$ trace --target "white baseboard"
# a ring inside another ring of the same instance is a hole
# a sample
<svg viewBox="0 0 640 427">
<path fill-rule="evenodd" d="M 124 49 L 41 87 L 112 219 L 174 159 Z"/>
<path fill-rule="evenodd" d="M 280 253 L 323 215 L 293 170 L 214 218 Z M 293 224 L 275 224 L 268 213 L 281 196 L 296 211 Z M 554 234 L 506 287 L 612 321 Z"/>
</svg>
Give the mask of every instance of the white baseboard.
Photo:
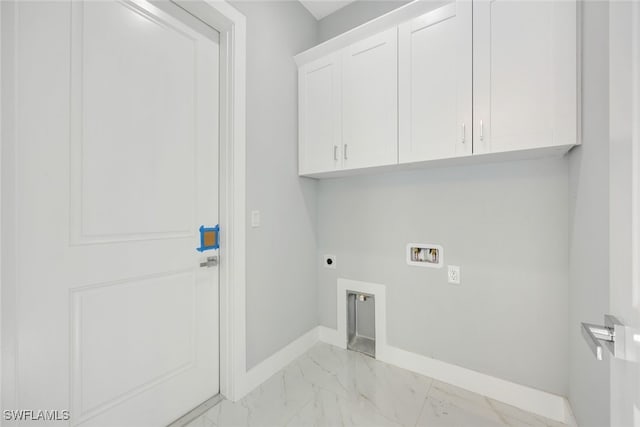
<svg viewBox="0 0 640 427">
<path fill-rule="evenodd" d="M 319 327 L 315 327 L 257 365 L 245 373 L 244 378 L 242 382 L 243 386 L 241 391 L 236 397 L 237 401 L 259 386 L 273 375 L 288 365 L 293 361 L 306 352 L 319 341 Z"/>
<path fill-rule="evenodd" d="M 346 349 L 346 339 L 340 339 L 339 335 L 337 330 L 323 326 L 318 326 L 319 337 L 319 341 L 341 348 Z"/>
<path fill-rule="evenodd" d="M 541 416 L 565 423 L 569 423 L 571 417 L 566 399 L 560 396 L 518 384 L 441 361 L 387 345 L 385 351 L 380 354 L 378 359 L 382 361 L 479 394 Z M 344 344 L 340 338 L 337 330 L 319 326 L 319 340 L 329 344 L 344 348 Z"/>
<path fill-rule="evenodd" d="M 573 412 L 572 408 L 568 399 L 565 399 L 565 410 L 567 419 L 568 420 L 564 422 L 570 427 L 578 427 L 577 421 Z"/>
<path fill-rule="evenodd" d="M 565 401 L 563 397 L 498 378 L 397 348 L 389 346 L 387 350 L 387 356 L 385 362 L 485 396 L 538 415 L 562 422 L 568 421 L 565 406 Z"/>
</svg>

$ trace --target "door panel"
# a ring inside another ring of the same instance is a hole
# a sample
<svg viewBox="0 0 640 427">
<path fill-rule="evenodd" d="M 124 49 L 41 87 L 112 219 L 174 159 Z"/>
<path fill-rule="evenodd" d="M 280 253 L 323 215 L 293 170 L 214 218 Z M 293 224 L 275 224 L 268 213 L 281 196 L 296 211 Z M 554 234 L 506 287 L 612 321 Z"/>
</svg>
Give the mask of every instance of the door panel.
<svg viewBox="0 0 640 427">
<path fill-rule="evenodd" d="M 131 279 L 111 284 L 74 291 L 72 299 L 72 330 L 74 335 L 73 350 L 78 356 L 74 369 L 80 381 L 82 412 L 91 412 L 108 405 L 125 395 L 134 394 L 139 388 L 192 367 L 195 363 L 195 320 L 197 315 L 195 301 L 197 289 L 195 275 L 192 270 L 178 273 Z M 102 381 L 105 372 L 110 372 L 110 381 Z M 155 358 L 149 359 L 148 354 L 154 354 Z"/>
<path fill-rule="evenodd" d="M 15 199 L 17 323 L 17 407 L 26 408 L 71 409 L 71 425 L 163 426 L 218 392 L 218 270 L 197 267 L 203 257 L 194 249 L 199 245 L 198 226 L 218 223 L 218 34 L 198 32 L 145 1 L 73 2 L 19 2 L 15 4 L 16 43 Z"/>
<path fill-rule="evenodd" d="M 340 58 L 339 54 L 334 54 L 305 65 L 299 69 L 300 110 L 299 114 L 300 140 L 299 166 L 300 164 L 300 174 L 330 171 L 338 169 L 342 167 L 341 118 L 341 81 Z"/>
<path fill-rule="evenodd" d="M 342 135 L 344 168 L 347 169 L 386 165 L 397 163 L 397 126 L 398 122 L 397 109 L 397 28 L 393 28 L 344 49 L 342 55 L 343 77 L 343 96 L 342 100 L 343 114 Z"/>
<path fill-rule="evenodd" d="M 195 175 L 183 172 L 195 169 L 196 149 L 196 95 L 197 39 L 165 21 L 160 21 L 144 9 L 130 3 L 96 2 L 89 7 L 77 6 L 78 12 L 74 21 L 72 61 L 74 75 L 71 81 L 73 98 L 79 117 L 72 117 L 79 128 L 72 149 L 81 163 L 71 167 L 82 172 L 75 187 L 82 191 L 76 195 L 81 205 L 81 230 L 81 237 L 111 237 L 120 236 L 141 237 L 148 234 L 185 233 L 193 232 Z M 126 209 L 113 209 L 119 205 Z"/>
<path fill-rule="evenodd" d="M 610 217 L 609 292 L 610 314 L 614 316 L 624 325 L 623 334 L 617 331 L 615 340 L 622 343 L 623 354 L 609 358 L 611 378 L 611 426 L 640 426 L 640 80 L 640 5 L 636 2 L 609 2 L 609 107 L 610 111 L 609 124 L 610 141 L 609 160 L 610 177 L 609 188 Z"/>
<path fill-rule="evenodd" d="M 474 3 L 473 19 L 474 63 L 474 153 L 496 152 L 577 143 L 577 86 L 576 1 L 535 1 L 479 0 Z"/>
<path fill-rule="evenodd" d="M 472 154 L 471 120 L 472 100 L 472 14 L 471 3 L 467 1 L 457 1 L 399 26 L 399 162 L 404 163 Z"/>
</svg>

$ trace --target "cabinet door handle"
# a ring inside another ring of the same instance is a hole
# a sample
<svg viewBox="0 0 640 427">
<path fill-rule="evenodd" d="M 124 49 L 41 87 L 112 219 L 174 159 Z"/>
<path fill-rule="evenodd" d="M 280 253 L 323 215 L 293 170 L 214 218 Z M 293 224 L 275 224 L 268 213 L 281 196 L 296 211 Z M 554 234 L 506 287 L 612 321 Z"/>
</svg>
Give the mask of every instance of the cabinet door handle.
<svg viewBox="0 0 640 427">
<path fill-rule="evenodd" d="M 343 147 L 344 153 L 343 152 L 344 156 L 344 159 L 347 160 L 348 158 L 347 152 L 348 146 L 347 144 L 344 144 L 344 149 Z"/>
<path fill-rule="evenodd" d="M 334 153 L 334 161 L 337 161 L 338 159 L 338 153 L 337 155 L 338 146 L 336 145 L 334 145 L 334 150 L 332 151 L 334 151 L 333 155 Z"/>
<path fill-rule="evenodd" d="M 483 120 L 480 120 L 480 124 L 479 137 L 481 141 L 482 141 L 484 137 L 483 128 Z"/>
<path fill-rule="evenodd" d="M 462 129 L 462 135 L 461 142 L 464 143 L 465 143 L 466 134 L 465 129 L 465 124 L 463 123 L 461 127 Z"/>
</svg>

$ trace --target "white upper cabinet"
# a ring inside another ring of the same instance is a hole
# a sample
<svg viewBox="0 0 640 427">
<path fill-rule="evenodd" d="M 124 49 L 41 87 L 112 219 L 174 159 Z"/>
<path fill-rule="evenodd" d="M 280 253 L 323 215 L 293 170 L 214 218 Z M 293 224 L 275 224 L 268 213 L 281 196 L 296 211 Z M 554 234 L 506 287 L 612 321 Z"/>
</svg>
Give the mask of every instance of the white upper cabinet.
<svg viewBox="0 0 640 427">
<path fill-rule="evenodd" d="M 347 47 L 342 50 L 342 152 L 345 169 L 362 168 L 367 167 L 397 164 L 398 132 L 397 52 L 397 28 L 395 27 Z"/>
<path fill-rule="evenodd" d="M 561 155 L 579 143 L 579 52 L 577 42 L 578 0 L 454 0 L 434 10 L 432 1 L 412 2 L 296 56 L 299 68 L 300 149 L 300 174 L 315 177 L 340 176 L 356 169 L 377 168 L 391 169 L 400 164 L 455 164 Z"/>
<path fill-rule="evenodd" d="M 341 79 L 340 54 L 333 54 L 299 67 L 299 173 L 302 175 L 336 170 L 342 168 L 341 117 Z"/>
<path fill-rule="evenodd" d="M 474 98 L 474 153 L 484 153 L 508 151 L 577 144 L 577 25 L 576 1 L 539 1 L 473 0 Z"/>
<path fill-rule="evenodd" d="M 472 6 L 470 1 L 459 1 L 445 6 L 405 23 L 399 25 L 399 162 L 406 163 L 468 155 L 472 155 Z"/>
</svg>

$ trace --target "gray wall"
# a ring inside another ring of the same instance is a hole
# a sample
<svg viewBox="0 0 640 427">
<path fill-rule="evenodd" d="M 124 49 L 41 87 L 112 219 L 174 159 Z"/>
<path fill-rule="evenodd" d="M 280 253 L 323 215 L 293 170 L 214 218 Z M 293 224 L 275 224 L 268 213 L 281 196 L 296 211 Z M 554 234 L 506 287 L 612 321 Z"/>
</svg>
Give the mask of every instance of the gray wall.
<svg viewBox="0 0 640 427">
<path fill-rule="evenodd" d="M 609 100 L 608 2 L 589 1 L 583 3 L 583 28 L 582 123 L 583 145 L 571 151 L 569 167 L 570 175 L 570 233 L 569 336 L 570 342 L 569 385 L 569 399 L 580 426 L 609 426 L 609 374 L 607 362 L 597 362 L 585 343 L 580 333 L 580 322 L 602 323 L 604 314 L 608 312 L 609 306 Z"/>
<path fill-rule="evenodd" d="M 320 307 L 319 324 L 335 328 L 335 279 L 339 276 L 388 284 L 389 344 L 520 383 L 569 396 L 580 425 L 604 426 L 609 422 L 607 365 L 594 363 L 578 332 L 579 321 L 598 322 L 608 306 L 608 252 L 608 44 L 607 7 L 605 2 L 584 2 L 584 145 L 570 152 L 569 159 L 542 160 L 329 180 L 316 183 L 296 177 L 296 71 L 291 56 L 405 3 L 401 1 L 359 1 L 317 22 L 296 2 L 233 2 L 248 17 L 248 210 L 261 209 L 264 226 L 256 229 L 248 228 L 247 367 L 252 367 L 318 323 L 316 307 Z M 461 265 L 462 286 L 447 285 L 445 271 L 411 268 L 404 263 L 404 245 L 411 240 L 444 245 L 446 264 Z M 322 253 L 335 253 L 338 257 L 338 270 L 316 269 Z"/>
<path fill-rule="evenodd" d="M 325 41 L 359 25 L 384 14 L 398 7 L 411 1 L 412 0 L 360 0 L 352 3 L 332 14 L 320 20 L 318 30 L 319 42 Z"/>
<path fill-rule="evenodd" d="M 323 253 L 335 253 L 338 258 L 336 271 L 320 267 L 318 289 L 321 325 L 336 328 L 335 286 L 337 277 L 380 282 L 388 286 L 388 341 L 392 345 L 509 380 L 563 395 L 568 392 L 568 218 L 568 160 L 563 158 L 426 171 L 321 181 L 318 188 L 318 260 Z M 325 40 L 400 6 L 405 2 L 358 1 L 319 21 L 319 39 Z M 462 285 L 447 285 L 446 271 L 407 266 L 404 260 L 405 245 L 410 242 L 436 243 L 444 246 L 445 264 L 461 265 Z"/>
<path fill-rule="evenodd" d="M 318 324 L 316 294 L 315 232 L 316 224 L 316 182 L 297 177 L 297 69 L 292 56 L 317 44 L 317 22 L 298 1 L 254 2 L 239 1 L 232 4 L 247 17 L 247 217 L 249 222 L 251 210 L 261 210 L 262 227 L 252 228 L 247 223 L 247 368 L 251 368 Z"/>
<path fill-rule="evenodd" d="M 319 268 L 320 324 L 336 328 L 336 277 L 380 283 L 387 285 L 387 332 L 390 345 L 526 385 L 563 395 L 567 393 L 568 327 L 568 166 L 565 158 L 424 170 L 320 181 L 318 189 L 318 261 L 322 254 L 336 254 L 337 270 Z M 461 266 L 461 286 L 447 284 L 447 270 L 407 266 L 405 259 L 406 244 L 410 242 L 431 243 L 444 246 L 444 263 Z"/>
</svg>

